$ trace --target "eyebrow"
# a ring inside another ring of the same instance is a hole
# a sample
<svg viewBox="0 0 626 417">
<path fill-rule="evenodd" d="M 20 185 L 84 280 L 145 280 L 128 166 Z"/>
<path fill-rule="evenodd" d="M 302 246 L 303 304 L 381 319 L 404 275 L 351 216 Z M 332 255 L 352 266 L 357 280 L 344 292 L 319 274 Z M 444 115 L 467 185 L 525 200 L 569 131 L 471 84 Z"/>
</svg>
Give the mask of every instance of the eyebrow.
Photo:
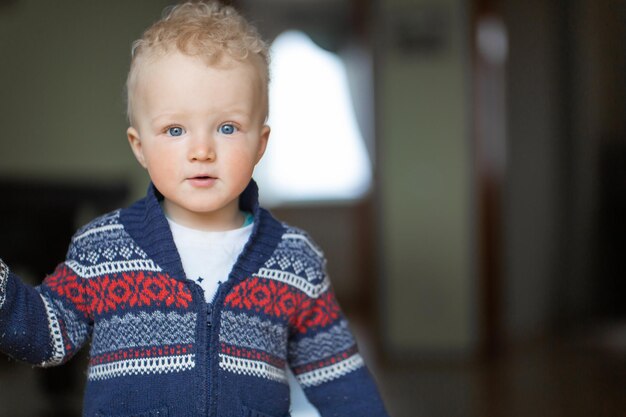
<svg viewBox="0 0 626 417">
<path fill-rule="evenodd" d="M 244 109 L 240 108 L 233 108 L 231 109 L 223 109 L 219 110 L 213 114 L 219 113 L 223 118 L 228 119 L 229 117 L 245 119 L 245 121 L 251 120 L 255 118 L 255 113 L 258 112 L 258 109 L 252 108 L 248 111 Z M 163 123 L 163 119 L 167 120 L 174 119 L 180 120 L 186 118 L 185 113 L 171 112 L 166 112 L 159 114 L 149 120 L 151 125 L 158 125 Z"/>
<path fill-rule="evenodd" d="M 227 108 L 219 111 L 222 114 L 240 116 L 244 117 L 249 116 L 255 111 L 254 107 L 248 110 L 241 108 Z"/>
</svg>

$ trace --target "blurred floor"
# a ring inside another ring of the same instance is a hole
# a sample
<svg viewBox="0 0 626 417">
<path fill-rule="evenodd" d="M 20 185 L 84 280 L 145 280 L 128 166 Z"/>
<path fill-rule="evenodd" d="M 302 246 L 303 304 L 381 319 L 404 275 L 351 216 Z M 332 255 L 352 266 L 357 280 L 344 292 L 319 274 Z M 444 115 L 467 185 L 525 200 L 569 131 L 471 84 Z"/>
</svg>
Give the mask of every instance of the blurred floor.
<svg viewBox="0 0 626 417">
<path fill-rule="evenodd" d="M 626 416 L 626 329 L 611 327 L 568 338 L 548 338 L 517 347 L 501 357 L 488 362 L 466 365 L 424 364 L 401 368 L 383 367 L 374 362 L 365 333 L 354 326 L 364 354 L 376 376 L 391 416 L 398 417 L 532 417 L 536 416 L 557 417 L 611 417 Z M 0 417 L 35 417 L 48 416 L 56 404 L 63 403 L 67 413 L 80 410 L 80 395 L 74 395 L 70 398 L 56 398 L 50 403 L 42 393 L 35 373 L 47 371 L 34 369 L 24 365 L 11 364 L 3 357 L 0 361 Z"/>
<path fill-rule="evenodd" d="M 606 346 L 602 337 L 594 332 L 567 338 L 548 338 L 516 347 L 501 357 L 482 364 L 464 365 L 424 365 L 401 369 L 376 368 L 380 385 L 391 415 L 397 417 L 440 417 L 519 417 L 542 416 L 553 417 L 626 416 L 626 344 Z M 610 331 L 611 339 L 618 338 L 621 342 L 626 334 Z"/>
</svg>

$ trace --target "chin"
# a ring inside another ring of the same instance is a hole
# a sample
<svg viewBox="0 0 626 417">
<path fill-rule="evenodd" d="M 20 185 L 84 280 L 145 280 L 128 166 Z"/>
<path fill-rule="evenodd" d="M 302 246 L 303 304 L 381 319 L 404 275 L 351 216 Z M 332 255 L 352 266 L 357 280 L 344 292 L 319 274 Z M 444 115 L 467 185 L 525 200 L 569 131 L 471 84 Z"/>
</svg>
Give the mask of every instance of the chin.
<svg viewBox="0 0 626 417">
<path fill-rule="evenodd" d="M 187 207 L 187 211 L 188 210 L 198 215 L 205 215 L 213 213 L 218 211 L 224 208 L 223 206 L 217 206 L 214 204 L 199 204 L 191 207 Z"/>
</svg>

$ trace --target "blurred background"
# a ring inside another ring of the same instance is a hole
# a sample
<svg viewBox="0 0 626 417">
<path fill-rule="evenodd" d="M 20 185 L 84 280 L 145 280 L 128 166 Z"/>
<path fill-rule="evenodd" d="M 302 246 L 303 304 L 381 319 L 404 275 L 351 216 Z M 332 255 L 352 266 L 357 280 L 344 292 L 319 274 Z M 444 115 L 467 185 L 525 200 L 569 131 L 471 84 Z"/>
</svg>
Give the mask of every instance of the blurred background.
<svg viewBox="0 0 626 417">
<path fill-rule="evenodd" d="M 265 203 L 280 218 L 309 231 L 327 253 L 331 278 L 392 416 L 626 416 L 626 221 L 626 0 L 234 0 L 229 2 L 255 23 L 273 48 L 270 151 L 256 174 Z M 0 256 L 27 281 L 35 285 L 62 260 L 74 229 L 96 215 L 143 197 L 148 179 L 129 151 L 126 139 L 124 86 L 131 44 L 172 0 L 58 1 L 0 0 Z M 40 370 L 0 357 L 0 416 L 79 416 L 87 358 L 85 352 L 63 368 Z M 305 409 L 296 416 L 316 415 Z"/>
</svg>

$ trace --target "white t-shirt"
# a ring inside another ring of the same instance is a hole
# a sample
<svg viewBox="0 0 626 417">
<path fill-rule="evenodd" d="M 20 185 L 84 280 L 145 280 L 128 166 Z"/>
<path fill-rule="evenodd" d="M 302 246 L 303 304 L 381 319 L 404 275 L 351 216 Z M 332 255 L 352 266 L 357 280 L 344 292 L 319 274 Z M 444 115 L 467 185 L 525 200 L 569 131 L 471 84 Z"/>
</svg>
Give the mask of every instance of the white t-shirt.
<svg viewBox="0 0 626 417">
<path fill-rule="evenodd" d="M 248 216 L 245 226 L 234 230 L 214 232 L 201 231 L 180 225 L 168 218 L 169 223 L 175 244 L 181 258 L 183 268 L 187 278 L 196 282 L 203 288 L 206 302 L 211 302 L 220 283 L 226 281 L 239 255 L 242 251 L 252 232 L 253 224 L 249 222 L 252 216 Z"/>
</svg>

